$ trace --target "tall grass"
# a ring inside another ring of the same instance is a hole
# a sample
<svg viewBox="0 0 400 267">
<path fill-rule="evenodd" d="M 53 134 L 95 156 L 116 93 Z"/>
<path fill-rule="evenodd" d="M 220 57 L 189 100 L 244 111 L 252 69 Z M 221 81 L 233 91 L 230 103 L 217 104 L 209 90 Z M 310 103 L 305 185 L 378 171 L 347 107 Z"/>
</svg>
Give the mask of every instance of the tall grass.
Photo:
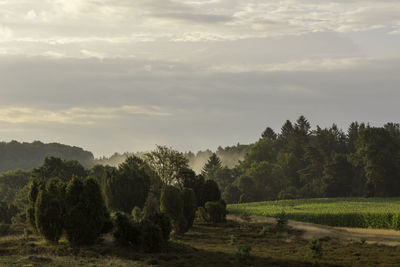
<svg viewBox="0 0 400 267">
<path fill-rule="evenodd" d="M 287 200 L 260 202 L 228 205 L 228 212 L 241 214 L 246 212 L 252 215 L 267 216 L 275 217 L 284 210 L 289 219 L 332 226 L 349 227 L 372 228 L 395 229 L 400 231 L 400 198 L 324 198 L 320 199 L 309 199 Z"/>
</svg>

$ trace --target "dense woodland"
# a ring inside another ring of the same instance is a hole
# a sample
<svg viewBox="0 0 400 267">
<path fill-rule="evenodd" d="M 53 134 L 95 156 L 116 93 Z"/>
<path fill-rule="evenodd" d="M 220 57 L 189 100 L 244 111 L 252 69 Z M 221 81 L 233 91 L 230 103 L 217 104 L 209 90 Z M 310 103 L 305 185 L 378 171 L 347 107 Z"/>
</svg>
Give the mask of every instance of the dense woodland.
<svg viewBox="0 0 400 267">
<path fill-rule="evenodd" d="M 222 166 L 215 154 L 203 169 L 203 174 L 206 178 L 215 180 L 223 192 L 224 199 L 229 203 L 282 199 L 325 197 L 385 197 L 400 196 L 400 125 L 393 123 L 388 123 L 381 127 L 372 127 L 363 123 L 352 122 L 346 133 L 334 126 L 322 129 L 318 125 L 315 130 L 311 130 L 311 126 L 305 117 L 301 116 L 296 122 L 286 121 L 283 125 L 280 133 L 276 133 L 270 128 L 266 128 L 259 140 L 251 146 L 247 155 L 235 168 L 231 169 Z"/>
</svg>

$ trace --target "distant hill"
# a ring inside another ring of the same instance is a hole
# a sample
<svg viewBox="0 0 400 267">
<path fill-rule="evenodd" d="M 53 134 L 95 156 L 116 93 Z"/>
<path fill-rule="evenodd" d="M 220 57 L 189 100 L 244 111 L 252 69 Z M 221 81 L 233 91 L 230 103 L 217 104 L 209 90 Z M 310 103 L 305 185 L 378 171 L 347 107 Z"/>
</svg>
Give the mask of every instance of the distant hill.
<svg viewBox="0 0 400 267">
<path fill-rule="evenodd" d="M 9 142 L 0 142 L 0 172 L 4 172 L 17 169 L 28 170 L 40 166 L 47 156 L 53 156 L 65 159 L 71 159 L 79 161 L 84 167 L 88 168 L 92 166 L 94 161 L 94 157 L 92 153 L 83 149 L 78 147 L 65 145 L 57 143 L 51 143 L 47 144 L 37 141 L 30 143 L 24 142 L 22 143 L 15 141 Z"/>
</svg>

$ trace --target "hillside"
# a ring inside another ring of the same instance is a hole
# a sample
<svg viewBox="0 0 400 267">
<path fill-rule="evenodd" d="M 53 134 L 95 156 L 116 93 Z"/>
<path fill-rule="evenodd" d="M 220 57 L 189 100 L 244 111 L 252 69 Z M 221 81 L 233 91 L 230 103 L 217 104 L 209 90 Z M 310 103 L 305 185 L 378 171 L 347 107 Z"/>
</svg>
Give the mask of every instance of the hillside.
<svg viewBox="0 0 400 267">
<path fill-rule="evenodd" d="M 17 169 L 28 170 L 40 166 L 48 155 L 49 156 L 59 157 L 65 159 L 71 159 L 79 161 L 84 167 L 89 167 L 93 164 L 94 158 L 93 154 L 78 147 L 65 145 L 57 143 L 51 143 L 47 144 L 37 141 L 30 143 L 24 142 L 22 143 L 15 141 L 9 142 L 0 142 L 0 172 L 4 172 Z"/>
</svg>

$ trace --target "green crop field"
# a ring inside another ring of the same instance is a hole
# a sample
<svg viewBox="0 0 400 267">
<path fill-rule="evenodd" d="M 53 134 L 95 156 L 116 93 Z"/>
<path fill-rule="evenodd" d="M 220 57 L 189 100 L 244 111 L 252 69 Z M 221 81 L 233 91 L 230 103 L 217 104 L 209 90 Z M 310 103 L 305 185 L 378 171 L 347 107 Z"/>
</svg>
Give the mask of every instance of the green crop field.
<svg viewBox="0 0 400 267">
<path fill-rule="evenodd" d="M 323 198 L 319 199 L 309 199 L 287 200 L 234 204 L 228 205 L 228 212 L 236 214 L 247 213 L 251 215 L 274 217 L 284 211 L 289 219 L 333 226 L 349 227 L 372 228 L 395 229 L 400 231 L 400 198 Z"/>
</svg>

